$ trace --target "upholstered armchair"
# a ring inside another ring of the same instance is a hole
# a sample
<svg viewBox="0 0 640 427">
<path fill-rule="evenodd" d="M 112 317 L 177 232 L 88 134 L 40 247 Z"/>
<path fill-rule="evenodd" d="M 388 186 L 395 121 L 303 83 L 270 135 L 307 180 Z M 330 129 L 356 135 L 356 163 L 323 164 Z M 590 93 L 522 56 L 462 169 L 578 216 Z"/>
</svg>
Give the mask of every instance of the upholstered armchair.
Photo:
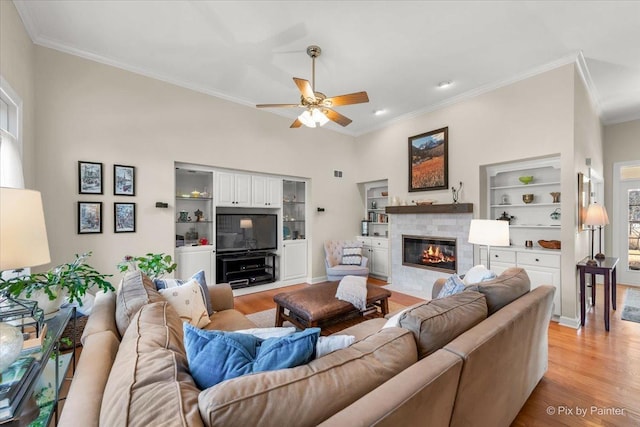
<svg viewBox="0 0 640 427">
<path fill-rule="evenodd" d="M 327 277 L 328 281 L 336 281 L 340 280 L 347 275 L 361 276 L 368 277 L 369 271 L 367 266 L 368 258 L 362 255 L 362 249 L 363 243 L 359 241 L 335 240 L 324 241 L 325 258 L 325 262 Z M 347 251 L 343 250 L 348 247 Z M 356 248 L 360 248 L 359 252 Z"/>
</svg>

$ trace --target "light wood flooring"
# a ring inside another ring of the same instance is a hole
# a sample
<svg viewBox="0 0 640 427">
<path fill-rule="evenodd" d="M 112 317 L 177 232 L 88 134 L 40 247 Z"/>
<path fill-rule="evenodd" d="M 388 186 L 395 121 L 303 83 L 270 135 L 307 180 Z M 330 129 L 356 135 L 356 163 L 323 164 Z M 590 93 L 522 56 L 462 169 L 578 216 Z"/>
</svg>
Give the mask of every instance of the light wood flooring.
<svg viewBox="0 0 640 427">
<path fill-rule="evenodd" d="M 549 328 L 549 369 L 511 425 L 519 426 L 640 426 L 640 324 L 620 319 L 627 287 L 619 285 L 617 295 L 617 311 L 611 311 L 610 333 L 604 330 L 602 286 L 597 286 L 596 305 L 587 311 L 585 327 L 576 330 L 551 322 Z M 273 294 L 310 285 L 302 284 L 289 287 L 236 297 L 235 304 L 237 309 L 246 314 L 274 308 Z M 403 305 L 410 305 L 422 300 L 394 291 L 390 300 Z M 369 282 L 384 286 L 384 282 L 373 279 Z M 490 393 L 490 384 L 486 389 Z"/>
</svg>

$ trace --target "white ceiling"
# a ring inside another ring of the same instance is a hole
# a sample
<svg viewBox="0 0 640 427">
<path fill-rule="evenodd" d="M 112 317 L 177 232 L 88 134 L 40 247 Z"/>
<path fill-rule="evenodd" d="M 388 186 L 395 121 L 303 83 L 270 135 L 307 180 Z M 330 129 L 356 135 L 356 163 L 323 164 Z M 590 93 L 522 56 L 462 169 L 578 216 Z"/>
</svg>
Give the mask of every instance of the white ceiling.
<svg viewBox="0 0 640 427">
<path fill-rule="evenodd" d="M 251 106 L 260 103 L 297 103 L 300 95 L 291 77 L 311 79 L 311 61 L 305 47 L 315 43 L 324 50 L 316 62 L 316 89 L 330 96 L 366 90 L 371 103 L 336 108 L 354 121 L 344 129 L 332 122 L 326 127 L 357 136 L 399 120 L 532 75 L 583 58 L 589 84 L 603 122 L 608 124 L 640 118 L 640 1 L 494 1 L 490 2 L 374 1 L 110 1 L 102 0 L 58 1 L 14 1 L 33 42 Z M 295 119 L 298 109 L 267 110 Z M 437 83 L 452 79 L 453 86 L 439 90 Z M 384 109 L 386 114 L 374 115 L 376 109 Z"/>
</svg>

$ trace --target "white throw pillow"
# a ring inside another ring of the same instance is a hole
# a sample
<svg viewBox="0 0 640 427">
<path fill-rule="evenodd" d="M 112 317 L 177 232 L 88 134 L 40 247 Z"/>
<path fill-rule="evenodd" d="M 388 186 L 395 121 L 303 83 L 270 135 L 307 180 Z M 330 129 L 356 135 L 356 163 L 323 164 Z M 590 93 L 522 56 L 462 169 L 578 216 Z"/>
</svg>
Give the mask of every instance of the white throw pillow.
<svg viewBox="0 0 640 427">
<path fill-rule="evenodd" d="M 488 269 L 483 265 L 476 265 L 469 270 L 466 274 L 462 282 L 467 286 L 484 281 L 491 280 L 495 278 L 496 276 L 494 272 Z"/>
<path fill-rule="evenodd" d="M 195 327 L 202 328 L 210 323 L 209 316 L 203 299 L 202 290 L 199 283 L 194 278 L 183 285 L 167 289 L 160 289 L 159 292 L 177 312 L 180 317 L 184 322 L 188 322 Z"/>
<path fill-rule="evenodd" d="M 351 345 L 355 340 L 355 336 L 347 335 L 333 335 L 325 337 L 321 336 L 319 337 L 316 346 L 316 358 L 319 358 L 327 354 L 347 347 Z"/>
<path fill-rule="evenodd" d="M 392 327 L 400 327 L 399 322 L 401 316 L 407 311 L 415 307 L 411 306 L 406 308 L 402 310 L 390 317 L 382 328 L 382 329 Z"/>
<path fill-rule="evenodd" d="M 339 283 L 335 297 L 338 299 L 349 302 L 361 311 L 366 310 L 367 288 L 367 277 L 347 275 L 341 279 L 340 283 Z"/>
<path fill-rule="evenodd" d="M 248 334 L 264 339 L 273 338 L 278 338 L 290 335 L 296 331 L 296 327 L 268 327 L 264 328 L 254 328 L 241 330 L 231 331 L 229 332 Z"/>
</svg>

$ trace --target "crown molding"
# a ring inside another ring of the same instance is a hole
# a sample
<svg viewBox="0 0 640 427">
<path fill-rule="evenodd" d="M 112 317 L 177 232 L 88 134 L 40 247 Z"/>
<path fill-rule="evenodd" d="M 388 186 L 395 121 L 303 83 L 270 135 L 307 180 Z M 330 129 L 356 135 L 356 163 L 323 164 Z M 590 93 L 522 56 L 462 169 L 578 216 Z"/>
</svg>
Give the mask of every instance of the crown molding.
<svg viewBox="0 0 640 427">
<path fill-rule="evenodd" d="M 602 122 L 602 113 L 601 106 L 599 102 L 599 98 L 595 84 L 594 84 L 590 73 L 588 67 L 587 63 L 582 51 L 578 51 L 575 61 L 576 68 L 585 86 L 591 102 L 595 110 L 597 115 Z"/>
</svg>

